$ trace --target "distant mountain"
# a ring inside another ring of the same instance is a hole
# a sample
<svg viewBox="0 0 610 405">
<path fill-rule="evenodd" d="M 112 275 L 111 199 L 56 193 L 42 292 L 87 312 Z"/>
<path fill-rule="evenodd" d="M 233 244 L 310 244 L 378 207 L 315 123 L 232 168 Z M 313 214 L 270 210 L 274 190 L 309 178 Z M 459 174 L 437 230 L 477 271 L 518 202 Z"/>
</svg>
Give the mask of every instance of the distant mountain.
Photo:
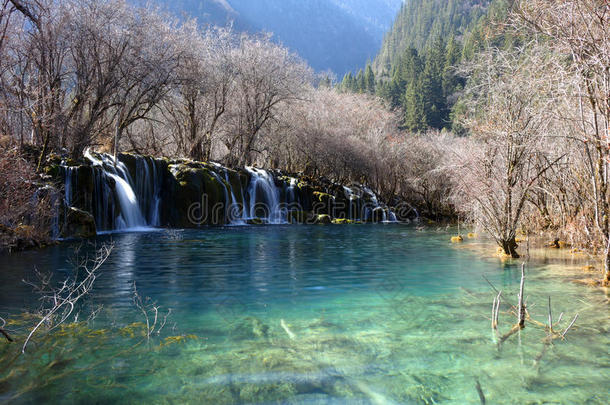
<svg viewBox="0 0 610 405">
<path fill-rule="evenodd" d="M 375 57 L 379 49 L 384 34 L 389 27 L 403 0 L 156 0 L 175 14 L 199 18 L 202 23 L 224 26 L 231 23 L 236 30 L 252 32 L 265 31 L 273 33 L 275 39 L 295 51 L 318 71 L 330 70 L 341 76 L 347 71 L 356 69 Z"/>
<path fill-rule="evenodd" d="M 404 0 L 330 0 L 335 4 L 340 7 L 351 15 L 356 19 L 363 22 L 365 27 L 377 40 L 381 41 L 386 33 L 391 27 L 397 13 Z"/>
<path fill-rule="evenodd" d="M 452 35 L 458 40 L 475 26 L 480 19 L 485 17 L 489 6 L 492 0 L 406 0 L 395 19 L 394 24 L 385 37 L 380 51 L 374 63 L 375 72 L 389 72 L 404 52 L 411 47 L 421 51 L 428 47 L 431 43 L 440 37 L 446 40 Z"/>
</svg>

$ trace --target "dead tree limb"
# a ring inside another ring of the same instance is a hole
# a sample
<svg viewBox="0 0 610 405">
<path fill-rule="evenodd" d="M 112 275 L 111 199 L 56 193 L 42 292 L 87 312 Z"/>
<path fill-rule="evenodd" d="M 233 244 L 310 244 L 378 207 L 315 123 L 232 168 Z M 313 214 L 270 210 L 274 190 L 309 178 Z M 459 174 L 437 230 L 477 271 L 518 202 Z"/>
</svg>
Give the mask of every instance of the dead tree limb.
<svg viewBox="0 0 610 405">
<path fill-rule="evenodd" d="M 522 263 L 521 270 L 521 274 L 520 289 L 518 299 L 518 325 L 522 330 L 525 326 L 525 313 L 524 294 L 523 296 L 524 291 L 525 273 L 524 271 L 525 267 L 525 263 Z"/>
<path fill-rule="evenodd" d="M 485 405 L 486 403 L 486 399 L 483 391 L 480 384 L 479 379 L 475 377 L 475 387 L 479 396 L 480 401 L 482 405 Z"/>
<path fill-rule="evenodd" d="M 24 353 L 29 342 L 42 325 L 47 324 L 49 332 L 55 329 L 65 322 L 73 312 L 77 303 L 90 292 L 97 276 L 97 272 L 109 256 L 113 248 L 113 244 L 106 244 L 96 250 L 93 258 L 77 259 L 75 266 L 75 274 L 71 277 L 66 278 L 57 288 L 50 285 L 49 279 L 43 279 L 38 287 L 35 283 L 28 283 L 38 289 L 42 294 L 42 300 L 49 303 L 49 307 L 41 310 L 42 319 L 31 329 L 22 347 L 22 353 Z M 79 271 L 82 271 L 84 277 L 79 277 Z"/>
</svg>

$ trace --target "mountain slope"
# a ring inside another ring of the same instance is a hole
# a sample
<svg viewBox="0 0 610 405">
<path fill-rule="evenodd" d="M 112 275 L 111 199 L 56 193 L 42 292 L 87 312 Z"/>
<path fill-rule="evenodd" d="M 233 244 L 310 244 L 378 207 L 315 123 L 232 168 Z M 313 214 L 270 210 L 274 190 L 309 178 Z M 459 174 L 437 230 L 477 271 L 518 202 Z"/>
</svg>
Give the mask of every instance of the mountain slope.
<svg viewBox="0 0 610 405">
<path fill-rule="evenodd" d="M 203 23 L 209 23 L 222 26 L 232 23 L 236 30 L 252 32 L 265 31 L 274 33 L 274 38 L 296 52 L 318 71 L 330 70 L 339 75 L 363 65 L 369 59 L 373 59 L 377 53 L 384 34 L 403 0 L 213 0 L 157 0 L 176 14 L 184 14 L 197 18 Z"/>
<path fill-rule="evenodd" d="M 474 26 L 486 13 L 491 0 L 406 0 L 398 14 L 391 29 L 385 37 L 380 51 L 374 63 L 375 72 L 389 72 L 407 48 L 412 47 L 420 51 L 428 47 L 436 38 L 441 37 L 447 39 L 452 36 L 459 40 L 463 34 Z"/>
</svg>

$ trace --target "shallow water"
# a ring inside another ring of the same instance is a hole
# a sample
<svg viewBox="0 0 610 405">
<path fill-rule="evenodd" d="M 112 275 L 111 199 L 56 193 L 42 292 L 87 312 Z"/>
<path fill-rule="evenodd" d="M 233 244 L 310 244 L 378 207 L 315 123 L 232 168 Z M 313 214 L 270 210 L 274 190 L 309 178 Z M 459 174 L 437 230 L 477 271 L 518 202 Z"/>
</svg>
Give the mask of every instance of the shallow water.
<svg viewBox="0 0 610 405">
<path fill-rule="evenodd" d="M 482 275 L 502 291 L 506 301 L 516 302 L 520 273 L 520 262 L 505 262 L 479 254 L 490 245 L 469 240 L 452 246 L 449 233 L 397 225 L 356 225 L 352 226 L 293 226 L 231 227 L 197 230 L 169 230 L 99 236 L 97 243 L 113 240 L 116 248 L 102 269 L 88 307 L 103 306 L 96 318 L 34 342 L 29 351 L 0 372 L 0 402 L 89 403 L 275 403 L 450 404 L 481 403 L 476 381 L 488 403 L 608 403 L 610 373 L 608 300 L 603 291 L 574 284 L 570 280 L 584 262 L 560 256 L 534 260 L 527 269 L 526 294 L 531 317 L 545 324 L 548 295 L 552 298 L 554 320 L 565 311 L 559 330 L 566 327 L 576 313 L 580 316 L 565 338 L 545 347 L 545 329 L 531 324 L 498 347 L 490 327 L 491 305 L 495 294 Z M 2 257 L 0 264 L 0 316 L 14 319 L 8 327 L 18 336 L 27 320 L 18 314 L 37 305 L 30 290 L 21 280 L 33 278 L 32 269 L 53 270 L 58 278 L 69 273 L 73 245 L 66 245 Z M 145 339 L 144 317 L 133 304 L 133 281 L 140 295 L 161 305 L 161 313 L 172 310 L 161 333 Z M 500 332 L 508 332 L 516 320 L 505 302 L 500 313 Z M 16 346 L 1 342 L 0 355 L 8 359 Z"/>
</svg>

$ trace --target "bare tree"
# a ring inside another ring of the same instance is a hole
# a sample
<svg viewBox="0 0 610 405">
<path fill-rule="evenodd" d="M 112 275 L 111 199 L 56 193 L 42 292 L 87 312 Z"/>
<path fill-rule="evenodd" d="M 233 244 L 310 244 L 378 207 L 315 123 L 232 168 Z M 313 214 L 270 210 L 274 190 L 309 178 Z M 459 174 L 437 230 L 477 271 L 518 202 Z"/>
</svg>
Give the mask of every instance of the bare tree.
<svg viewBox="0 0 610 405">
<path fill-rule="evenodd" d="M 513 21 L 518 28 L 524 28 L 537 34 L 541 34 L 548 38 L 548 46 L 560 54 L 569 55 L 570 59 L 566 64 L 558 66 L 557 74 L 565 75 L 565 80 L 570 86 L 565 95 L 575 102 L 574 114 L 565 122 L 576 130 L 571 136 L 580 138 L 579 147 L 583 150 L 590 169 L 590 191 L 594 198 L 594 225 L 603 240 L 602 244 L 605 248 L 605 268 L 604 285 L 610 285 L 610 194 L 607 171 L 610 160 L 610 70 L 610 6 L 607 1 L 593 0 L 563 0 L 559 1 L 543 0 L 517 0 L 513 6 Z"/>
<path fill-rule="evenodd" d="M 130 34 L 130 44 L 124 56 L 118 63 L 119 75 L 121 79 L 121 85 L 112 98 L 112 103 L 115 111 L 114 116 L 115 133 L 114 140 L 114 154 L 116 158 L 123 132 L 134 123 L 151 118 L 151 111 L 158 106 L 170 89 L 171 84 L 175 81 L 175 74 L 185 48 L 179 46 L 173 37 L 177 30 L 175 22 L 160 14 L 158 10 L 142 8 L 131 8 L 130 19 L 124 22 L 126 31 Z M 132 141 L 132 147 L 136 146 Z"/>
<path fill-rule="evenodd" d="M 28 69 L 28 84 L 17 89 L 26 92 L 27 97 L 21 97 L 28 102 L 21 107 L 27 110 L 27 115 L 30 120 L 34 135 L 40 142 L 42 146 L 36 170 L 40 170 L 43 161 L 50 148 L 59 144 L 58 134 L 63 120 L 62 108 L 64 104 L 65 91 L 63 86 L 66 75 L 65 60 L 67 56 L 66 35 L 67 18 L 62 7 L 57 7 L 52 0 L 39 0 L 27 2 L 11 0 L 15 8 L 26 17 L 26 21 L 22 25 L 22 32 L 19 34 L 24 42 L 16 45 L 15 51 L 21 55 L 20 59 L 24 64 L 23 68 Z"/>
<path fill-rule="evenodd" d="M 529 196 L 538 179 L 563 156 L 546 159 L 544 166 L 537 165 L 538 158 L 544 153 L 541 147 L 549 122 L 549 112 L 552 108 L 551 99 L 546 97 L 537 74 L 546 62 L 543 55 L 532 48 L 509 51 L 489 50 L 471 67 L 473 76 L 469 89 L 471 100 L 469 113 L 464 117 L 464 126 L 472 130 L 474 142 L 454 155 L 455 163 L 450 167 L 454 173 L 457 208 L 466 212 L 484 229 L 489 232 L 506 254 L 518 258 L 516 234 Z"/>
<path fill-rule="evenodd" d="M 222 119 L 226 112 L 234 86 L 235 76 L 235 68 L 231 58 L 234 41 L 234 37 L 230 30 L 210 28 L 201 33 L 193 22 L 183 28 L 182 46 L 188 50 L 183 57 L 178 68 L 177 84 L 163 106 L 164 114 L 173 133 L 180 153 L 195 160 L 205 161 L 210 160 L 213 142 L 222 124 Z"/>
<path fill-rule="evenodd" d="M 304 91 L 310 83 L 312 74 L 310 68 L 301 60 L 287 49 L 272 42 L 269 36 L 250 37 L 246 35 L 242 35 L 239 46 L 233 50 L 232 59 L 235 65 L 236 81 L 235 103 L 231 112 L 231 125 L 224 142 L 229 152 L 229 162 L 240 165 L 251 164 L 254 159 L 254 153 L 259 152 L 255 149 L 260 132 L 269 121 L 274 119 L 280 105 L 301 99 Z"/>
</svg>

